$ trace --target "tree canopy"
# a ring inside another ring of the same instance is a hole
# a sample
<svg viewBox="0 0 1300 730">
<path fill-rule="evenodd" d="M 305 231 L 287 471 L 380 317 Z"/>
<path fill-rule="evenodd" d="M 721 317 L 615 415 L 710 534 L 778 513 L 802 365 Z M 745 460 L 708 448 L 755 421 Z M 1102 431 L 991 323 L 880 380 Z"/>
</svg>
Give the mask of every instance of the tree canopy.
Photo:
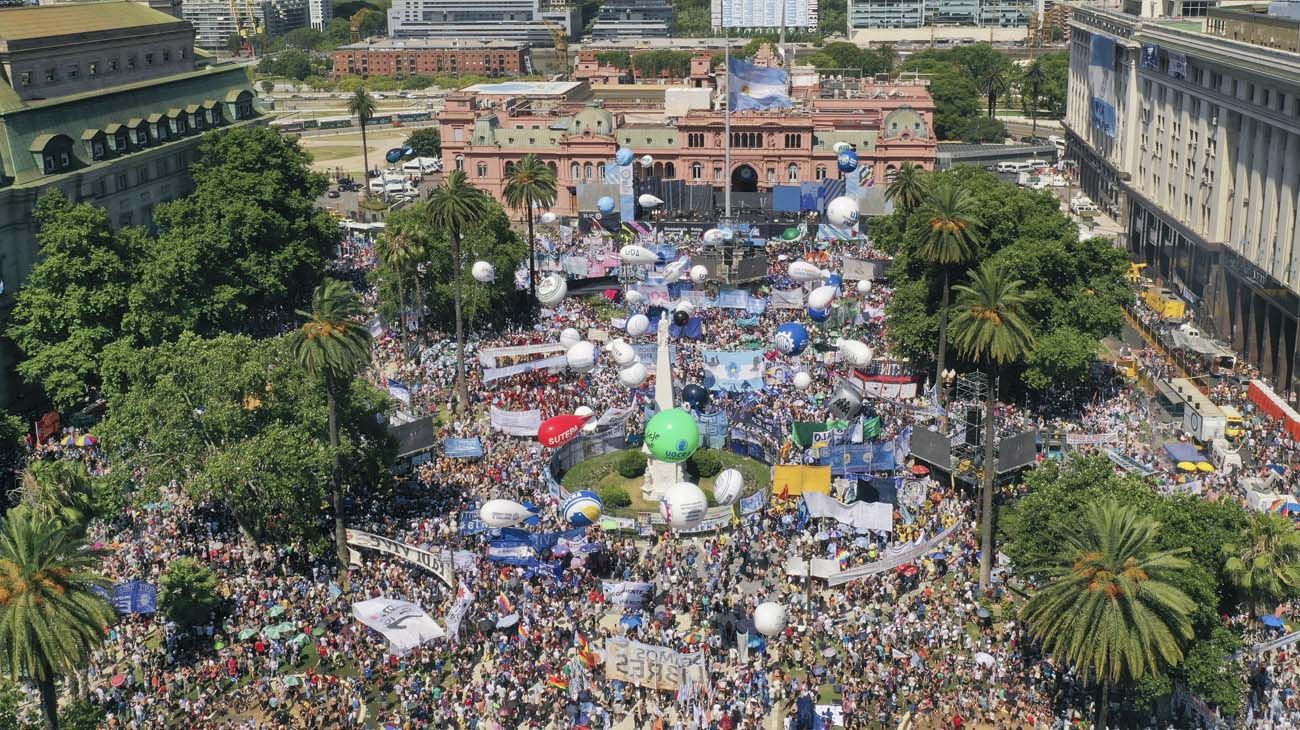
<svg viewBox="0 0 1300 730">
<path fill-rule="evenodd" d="M 406 138 L 404 145 L 412 148 L 417 156 L 426 157 L 441 157 L 441 143 L 440 132 L 437 127 L 424 127 L 414 131 Z"/>
<path fill-rule="evenodd" d="M 986 43 L 978 43 L 944 50 L 930 49 L 913 54 L 901 65 L 900 70 L 928 74 L 930 82 L 929 90 L 935 102 L 935 132 L 939 139 L 972 142 L 994 142 L 1002 140 L 1006 136 L 1005 125 L 982 114 L 985 97 L 983 81 L 998 74 L 1007 79 L 1013 72 L 1013 66 L 1007 56 Z"/>
</svg>

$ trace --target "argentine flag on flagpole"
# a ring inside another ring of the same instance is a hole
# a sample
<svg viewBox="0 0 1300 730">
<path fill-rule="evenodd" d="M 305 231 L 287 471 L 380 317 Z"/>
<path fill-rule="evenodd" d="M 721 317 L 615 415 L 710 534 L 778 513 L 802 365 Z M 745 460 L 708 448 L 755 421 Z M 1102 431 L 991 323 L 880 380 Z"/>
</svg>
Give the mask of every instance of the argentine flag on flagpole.
<svg viewBox="0 0 1300 730">
<path fill-rule="evenodd" d="M 387 379 L 387 388 L 391 396 L 405 405 L 411 406 L 411 393 L 409 389 L 405 384 L 393 379 Z"/>
<path fill-rule="evenodd" d="M 760 67 L 732 56 L 728 69 L 728 106 L 731 111 L 758 110 L 777 108 L 787 108 L 793 106 L 793 100 L 785 94 L 788 75 L 785 70 Z"/>
</svg>

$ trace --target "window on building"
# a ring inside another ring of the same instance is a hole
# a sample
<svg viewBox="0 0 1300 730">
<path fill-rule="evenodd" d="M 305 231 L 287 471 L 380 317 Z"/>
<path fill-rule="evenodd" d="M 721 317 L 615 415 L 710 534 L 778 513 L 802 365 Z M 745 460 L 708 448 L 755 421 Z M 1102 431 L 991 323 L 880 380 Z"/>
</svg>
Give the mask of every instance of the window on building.
<svg viewBox="0 0 1300 730">
<path fill-rule="evenodd" d="M 488 173 L 488 165 L 484 162 L 478 162 L 476 168 L 477 172 L 477 176 L 481 178 L 487 177 Z"/>
<path fill-rule="evenodd" d="M 164 63 L 170 62 L 171 58 L 170 50 L 164 50 L 162 53 L 162 59 Z"/>
<path fill-rule="evenodd" d="M 118 192 L 125 190 L 129 187 L 127 181 L 128 179 L 126 173 L 118 173 L 115 177 L 115 190 Z"/>
<path fill-rule="evenodd" d="M 88 75 L 92 77 L 97 76 L 98 74 L 99 63 L 96 61 L 88 62 Z"/>
<path fill-rule="evenodd" d="M 802 135 L 795 133 L 788 133 L 784 135 L 785 139 L 785 147 L 788 149 L 797 149 L 802 147 Z"/>
<path fill-rule="evenodd" d="M 723 167 L 715 167 L 713 170 L 713 177 L 714 181 L 720 182 L 723 178 Z"/>
<path fill-rule="evenodd" d="M 703 148 L 705 145 L 705 134 L 696 132 L 698 133 L 688 133 L 688 147 L 693 148 Z"/>
<path fill-rule="evenodd" d="M 697 180 L 701 179 L 702 175 L 703 168 L 701 162 L 695 162 L 691 164 L 691 175 L 692 179 Z"/>
<path fill-rule="evenodd" d="M 48 68 L 45 73 L 45 82 L 52 82 L 56 80 L 57 76 L 56 69 L 52 68 Z"/>
<path fill-rule="evenodd" d="M 98 197 L 102 197 L 107 195 L 107 177 L 101 177 L 95 181 L 94 185 L 95 195 Z"/>
<path fill-rule="evenodd" d="M 799 172 L 797 164 L 792 163 L 787 166 L 787 178 L 789 182 L 798 181 L 799 177 Z"/>
<path fill-rule="evenodd" d="M 178 59 L 182 60 L 186 58 L 186 49 L 183 47 L 178 49 Z"/>
<path fill-rule="evenodd" d="M 504 172 L 506 176 L 512 175 L 514 171 L 516 166 L 513 161 L 506 161 L 504 168 Z"/>
<path fill-rule="evenodd" d="M 118 219 L 118 223 L 119 227 L 128 227 L 132 225 L 133 221 L 133 213 L 129 211 L 119 214 Z"/>
<path fill-rule="evenodd" d="M 584 164 L 584 169 L 583 179 L 588 180 L 592 177 L 593 173 L 593 167 L 592 163 L 588 162 Z"/>
<path fill-rule="evenodd" d="M 154 62 L 154 53 L 144 53 L 145 66 L 152 66 Z"/>
<path fill-rule="evenodd" d="M 118 131 L 111 139 L 111 143 L 114 150 L 118 152 L 123 152 L 127 150 L 128 144 L 128 139 L 126 131 Z"/>
<path fill-rule="evenodd" d="M 43 169 L 44 173 L 49 174 L 55 172 L 57 169 L 56 157 L 52 154 L 45 154 L 43 157 Z"/>
<path fill-rule="evenodd" d="M 149 141 L 148 132 L 142 127 L 135 129 L 135 140 L 137 145 L 146 146 Z"/>
<path fill-rule="evenodd" d="M 826 179 L 827 175 L 827 171 L 825 166 L 818 165 L 815 170 L 815 180 L 822 180 Z"/>
<path fill-rule="evenodd" d="M 79 73 L 79 64 L 69 64 L 65 69 L 65 74 L 66 78 L 70 79 L 74 79 L 78 77 Z"/>
<path fill-rule="evenodd" d="M 32 73 L 28 71 L 20 73 L 21 86 L 30 86 L 32 81 Z"/>
<path fill-rule="evenodd" d="M 126 64 L 125 66 L 126 70 L 131 71 L 135 70 L 137 65 L 135 56 L 128 56 L 126 60 Z"/>
<path fill-rule="evenodd" d="M 574 162 L 571 164 L 570 173 L 571 179 L 578 180 L 581 176 L 581 168 L 580 163 Z"/>
<path fill-rule="evenodd" d="M 105 155 L 105 147 L 103 142 L 97 140 L 93 140 L 91 145 L 92 149 L 92 159 L 97 160 L 103 159 Z"/>
<path fill-rule="evenodd" d="M 666 179 L 676 179 L 675 166 L 673 162 L 669 162 L 665 164 L 663 177 Z"/>
<path fill-rule="evenodd" d="M 142 184 L 147 183 L 150 178 L 148 167 L 142 165 L 136 168 L 136 178 L 137 184 Z"/>
<path fill-rule="evenodd" d="M 464 157 L 461 155 L 457 155 L 455 158 L 455 169 L 463 172 L 465 168 L 464 162 Z"/>
</svg>

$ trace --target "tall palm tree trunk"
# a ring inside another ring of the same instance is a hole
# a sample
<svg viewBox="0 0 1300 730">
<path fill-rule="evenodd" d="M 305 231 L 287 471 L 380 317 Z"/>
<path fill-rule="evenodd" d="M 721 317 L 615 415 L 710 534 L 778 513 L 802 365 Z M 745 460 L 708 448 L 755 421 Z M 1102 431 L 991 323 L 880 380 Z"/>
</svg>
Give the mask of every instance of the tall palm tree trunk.
<svg viewBox="0 0 1300 730">
<path fill-rule="evenodd" d="M 402 272 L 398 269 L 396 281 L 398 292 L 399 324 L 399 332 L 398 336 L 399 344 L 409 352 L 409 346 L 407 342 L 406 304 Z"/>
<path fill-rule="evenodd" d="M 997 467 L 994 454 L 994 412 L 996 400 L 996 377 L 994 367 L 990 364 L 988 370 L 989 380 L 987 384 L 986 405 L 984 420 L 984 474 L 981 498 L 981 543 L 979 584 L 981 591 L 987 588 L 990 583 L 993 558 L 994 489 Z"/>
<path fill-rule="evenodd" d="M 360 123 L 363 145 L 363 161 L 364 169 L 362 178 L 362 189 L 367 195 L 369 192 L 369 175 L 368 152 L 368 148 L 366 128 L 366 124 L 363 118 Z"/>
<path fill-rule="evenodd" d="M 59 726 L 58 715 L 58 694 L 54 679 L 38 680 L 37 685 L 40 697 L 41 711 L 44 726 L 48 730 L 57 730 Z"/>
<path fill-rule="evenodd" d="M 348 570 L 350 554 L 346 541 L 346 533 L 343 516 L 343 506 L 338 449 L 339 441 L 337 419 L 337 401 L 335 393 L 335 385 L 332 378 L 327 376 L 326 388 L 328 411 L 329 435 L 332 457 L 331 488 L 331 498 L 334 509 L 334 528 L 336 547 L 340 568 L 340 585 L 346 589 L 348 585 Z"/>
<path fill-rule="evenodd" d="M 940 406 L 944 405 L 945 386 L 943 379 L 945 364 L 947 330 L 950 292 L 948 267 L 944 266 L 944 279 L 941 302 L 939 335 L 937 355 L 936 385 L 937 401 Z"/>
<path fill-rule="evenodd" d="M 535 249 L 534 219 L 532 195 L 526 196 L 529 252 L 529 269 L 530 295 L 535 301 L 536 295 L 536 278 L 537 280 Z"/>
<path fill-rule="evenodd" d="M 1110 683 L 1109 680 L 1103 680 L 1101 684 L 1100 695 L 1100 700 L 1097 712 L 1096 730 L 1105 730 L 1107 721 Z"/>
<path fill-rule="evenodd" d="M 455 387 L 458 401 L 457 410 L 462 411 L 468 408 L 469 402 L 468 388 L 465 379 L 464 338 L 464 329 L 462 311 L 462 294 L 463 278 L 461 269 L 460 230 L 452 230 L 451 242 L 453 261 L 454 291 L 454 312 L 456 336 L 456 364 Z"/>
</svg>

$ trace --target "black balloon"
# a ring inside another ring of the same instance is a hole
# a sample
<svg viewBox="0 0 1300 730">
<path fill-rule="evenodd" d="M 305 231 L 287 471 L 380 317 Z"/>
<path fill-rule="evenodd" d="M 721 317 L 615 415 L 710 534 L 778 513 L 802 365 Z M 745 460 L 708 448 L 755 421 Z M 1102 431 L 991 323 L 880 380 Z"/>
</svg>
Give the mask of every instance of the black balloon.
<svg viewBox="0 0 1300 730">
<path fill-rule="evenodd" d="M 683 327 L 687 325 L 690 319 L 689 313 L 682 311 L 677 311 L 673 313 L 673 323 L 679 327 Z"/>
<path fill-rule="evenodd" d="M 699 384 L 688 384 L 683 388 L 682 395 L 683 400 L 688 403 L 693 405 L 698 410 L 703 408 L 709 402 L 709 391 Z"/>
</svg>

